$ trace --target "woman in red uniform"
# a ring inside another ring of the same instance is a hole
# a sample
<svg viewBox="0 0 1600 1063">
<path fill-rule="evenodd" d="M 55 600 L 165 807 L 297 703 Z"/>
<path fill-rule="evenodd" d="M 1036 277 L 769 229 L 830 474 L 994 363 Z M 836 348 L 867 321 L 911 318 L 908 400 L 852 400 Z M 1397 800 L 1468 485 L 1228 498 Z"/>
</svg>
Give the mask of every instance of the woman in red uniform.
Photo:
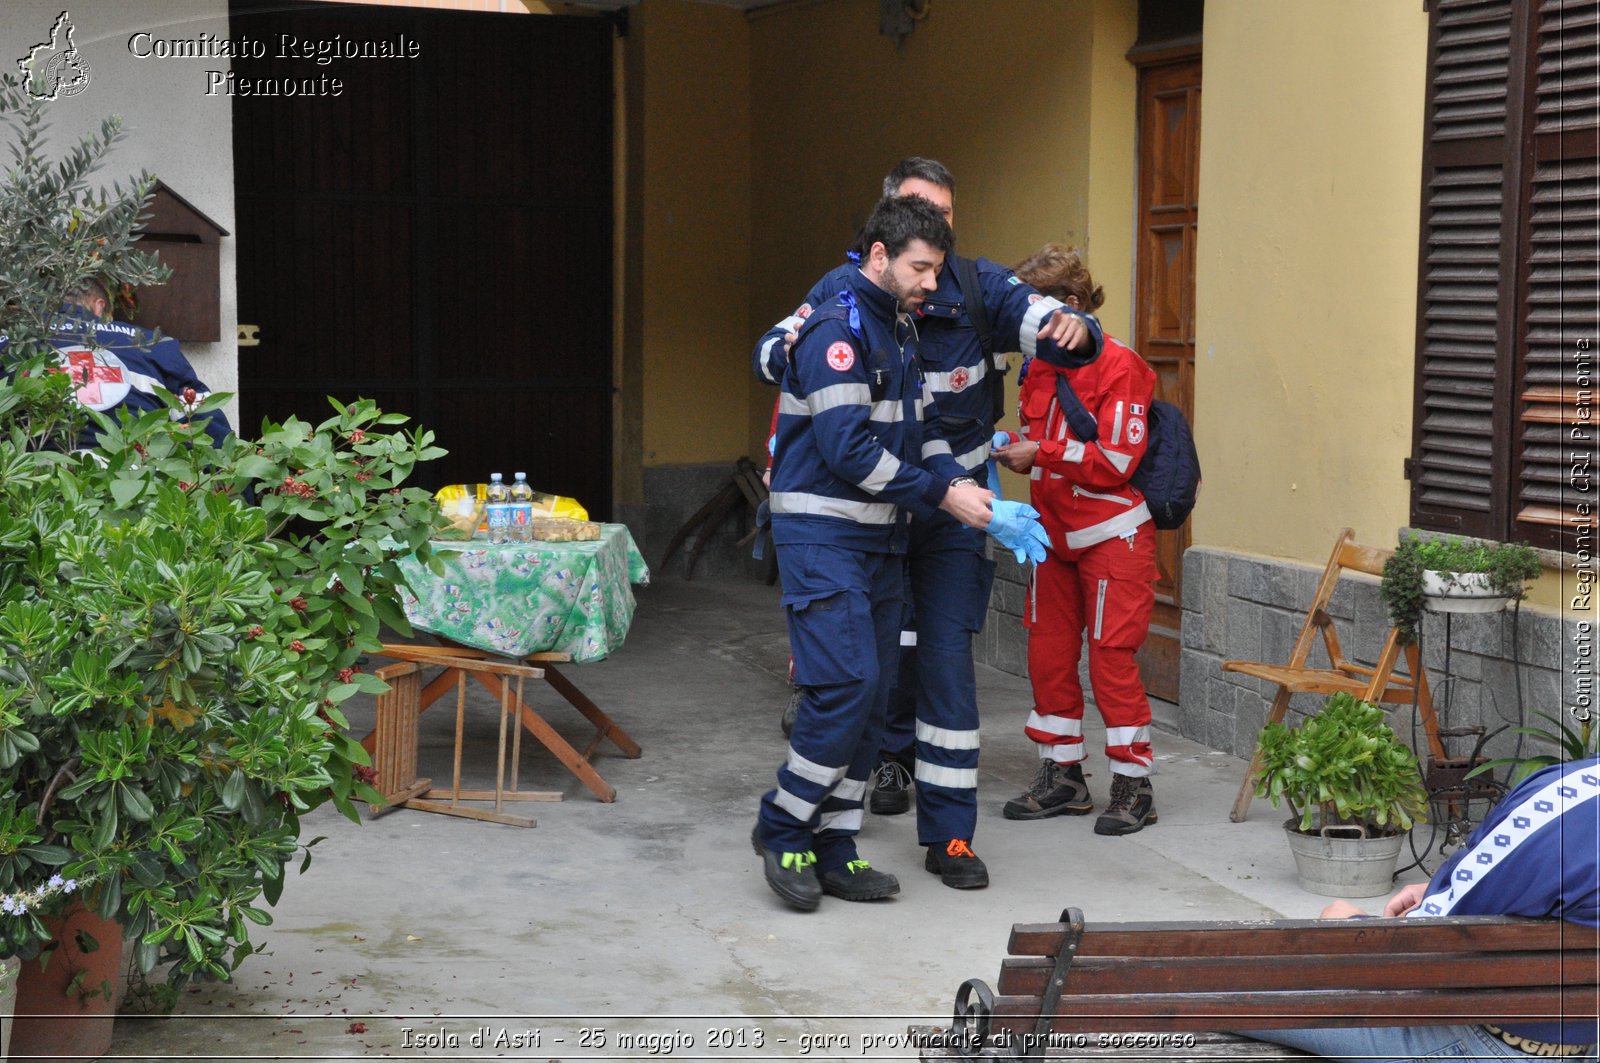
<svg viewBox="0 0 1600 1063">
<path fill-rule="evenodd" d="M 1094 808 L 1082 769 L 1084 692 L 1079 680 L 1079 658 L 1087 635 L 1091 686 L 1106 729 L 1106 750 L 1112 777 L 1109 803 L 1094 825 L 1097 835 L 1131 834 L 1156 821 L 1151 783 L 1150 709 L 1134 656 L 1147 634 L 1154 604 L 1155 528 L 1143 495 L 1128 482 L 1144 452 L 1156 374 L 1137 353 L 1106 335 L 1103 354 L 1087 364 L 1055 364 L 1041 356 L 1024 367 L 1019 397 L 1022 438 L 1009 435 L 994 456 L 1011 470 L 1031 476 L 1031 500 L 1052 540 L 1049 558 L 1035 569 L 1023 620 L 1029 631 L 1028 661 L 1035 702 L 1024 731 L 1037 745 L 1043 763 L 1034 785 L 1002 809 L 1008 819 L 1032 819 L 1089 813 Z M 1051 243 L 1015 268 L 1019 278 L 1077 310 L 1095 311 L 1105 299 L 1076 251 Z"/>
</svg>

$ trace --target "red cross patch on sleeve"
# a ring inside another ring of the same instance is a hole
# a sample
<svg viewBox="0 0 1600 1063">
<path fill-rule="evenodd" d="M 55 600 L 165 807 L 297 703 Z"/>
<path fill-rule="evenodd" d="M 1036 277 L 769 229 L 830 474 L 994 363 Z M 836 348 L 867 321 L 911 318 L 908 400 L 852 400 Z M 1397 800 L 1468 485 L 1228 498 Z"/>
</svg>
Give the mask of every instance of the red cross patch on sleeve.
<svg viewBox="0 0 1600 1063">
<path fill-rule="evenodd" d="M 848 371 L 855 364 L 855 353 L 851 345 L 843 341 L 834 342 L 827 350 L 826 357 L 829 365 L 838 372 Z"/>
</svg>

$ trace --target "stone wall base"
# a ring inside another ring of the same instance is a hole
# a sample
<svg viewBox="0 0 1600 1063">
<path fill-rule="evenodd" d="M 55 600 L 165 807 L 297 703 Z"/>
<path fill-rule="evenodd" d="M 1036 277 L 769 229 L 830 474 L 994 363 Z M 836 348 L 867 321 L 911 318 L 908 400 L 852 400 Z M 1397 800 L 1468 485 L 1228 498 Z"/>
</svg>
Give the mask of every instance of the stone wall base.
<svg viewBox="0 0 1600 1063">
<path fill-rule="evenodd" d="M 1179 730 L 1185 737 L 1244 758 L 1250 756 L 1276 690 L 1275 684 L 1220 669 L 1221 661 L 1233 659 L 1286 664 L 1323 568 L 1198 546 L 1186 550 L 1183 563 L 1182 641 Z M 1441 728 L 1482 726 L 1495 733 L 1484 748 L 1488 756 L 1526 755 L 1549 747 L 1513 732 L 1520 725 L 1548 727 L 1534 713 L 1563 714 L 1563 706 L 1573 703 L 1576 679 L 1563 664 L 1578 635 L 1578 622 L 1539 608 L 1490 614 L 1425 615 L 1422 630 L 1423 655 Z M 1372 666 L 1391 625 L 1375 577 L 1349 573 L 1340 579 L 1329 606 L 1345 658 Z M 1422 746 L 1420 723 L 1414 731 L 1411 708 L 1388 705 L 1390 723 L 1401 735 Z M 1323 704 L 1321 695 L 1299 695 L 1291 700 L 1287 722 L 1291 725 Z M 1446 741 L 1448 755 L 1469 755 L 1477 739 L 1468 737 Z M 1327 653 L 1318 638 L 1309 664 L 1327 668 Z"/>
<path fill-rule="evenodd" d="M 1287 663 L 1322 567 L 1196 546 L 1184 556 L 1179 704 L 1171 709 L 1152 698 L 1157 724 L 1219 751 L 1250 758 L 1276 689 L 1273 684 L 1220 669 L 1226 659 Z M 1569 721 L 1565 708 L 1593 697 L 1569 667 L 1575 646 L 1588 645 L 1577 621 L 1539 608 L 1494 614 L 1426 615 L 1422 635 L 1424 658 L 1442 728 L 1481 726 L 1494 733 L 1483 749 L 1490 758 L 1550 751 L 1550 744 L 1513 732 L 1518 725 L 1551 728 L 1535 714 L 1542 711 Z M 1027 676 L 1027 639 L 1021 621 L 1030 569 L 1016 564 L 1008 551 L 998 551 L 996 579 L 985 626 L 973 645 L 977 661 L 1013 674 Z M 1390 627 L 1375 578 L 1355 574 L 1343 577 L 1329 606 L 1345 658 L 1372 666 Z M 1287 722 L 1291 724 L 1322 706 L 1323 697 L 1303 694 L 1291 700 Z M 1413 711 L 1403 706 L 1388 706 L 1390 724 L 1408 741 L 1413 737 Z M 1475 737 L 1448 740 L 1446 753 L 1463 756 L 1472 753 Z M 1327 667 L 1327 658 L 1319 638 L 1311 658 L 1314 666 Z M 1086 660 L 1080 667 L 1088 694 Z M 1419 723 L 1414 744 L 1423 745 Z"/>
</svg>

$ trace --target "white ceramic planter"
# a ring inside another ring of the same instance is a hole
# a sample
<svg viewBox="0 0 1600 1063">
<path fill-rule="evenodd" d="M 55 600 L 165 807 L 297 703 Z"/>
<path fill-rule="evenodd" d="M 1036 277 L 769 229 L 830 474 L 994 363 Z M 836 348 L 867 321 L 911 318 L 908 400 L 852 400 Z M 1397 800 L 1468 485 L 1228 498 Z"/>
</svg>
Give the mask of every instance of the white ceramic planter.
<svg viewBox="0 0 1600 1063">
<path fill-rule="evenodd" d="M 1434 612 L 1484 613 L 1501 611 L 1511 599 L 1491 588 L 1488 573 L 1447 573 L 1434 570 L 1423 570 L 1423 590 L 1426 608 Z"/>
</svg>

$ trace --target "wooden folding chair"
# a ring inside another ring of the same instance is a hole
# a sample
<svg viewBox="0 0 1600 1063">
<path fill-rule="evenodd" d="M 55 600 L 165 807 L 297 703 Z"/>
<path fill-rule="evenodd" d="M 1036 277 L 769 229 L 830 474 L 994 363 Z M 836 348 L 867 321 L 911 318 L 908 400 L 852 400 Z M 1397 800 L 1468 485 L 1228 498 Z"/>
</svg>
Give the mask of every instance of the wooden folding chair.
<svg viewBox="0 0 1600 1063">
<path fill-rule="evenodd" d="M 377 699 L 377 726 L 369 737 L 384 803 L 370 806 L 374 813 L 400 807 L 522 827 L 536 827 L 536 820 L 504 811 L 505 801 L 560 801 L 560 792 L 523 790 L 518 787 L 522 729 L 515 720 L 518 707 L 523 705 L 525 678 L 545 678 L 544 670 L 502 658 L 460 657 L 431 652 L 412 658 L 411 647 L 384 645 L 384 655 L 402 658 L 400 663 L 383 667 L 374 674 L 390 684 L 391 690 Z M 420 681 L 420 670 L 429 664 L 444 667 L 457 692 L 451 787 L 433 788 L 430 779 L 417 779 L 418 717 L 429 701 Z M 462 785 L 467 681 L 469 673 L 481 680 L 499 697 L 498 739 L 494 788 L 467 788 Z M 463 802 L 493 802 L 493 809 L 474 808 Z M 507 750 L 508 728 L 511 741 Z"/>
<path fill-rule="evenodd" d="M 406 802 L 423 794 L 431 788 L 431 779 L 418 777 L 418 717 L 420 712 L 421 666 L 414 662 L 402 661 L 379 668 L 374 674 L 391 688 L 376 698 L 376 722 L 373 734 L 372 762 L 377 774 L 374 784 L 383 798 L 383 803 L 369 805 L 370 811 L 377 813 L 404 806 Z"/>
<path fill-rule="evenodd" d="M 1222 670 L 1253 676 L 1277 684 L 1278 688 L 1267 717 L 1267 723 L 1282 721 L 1292 695 L 1306 693 L 1330 695 L 1343 692 L 1376 704 L 1416 704 L 1432 755 L 1439 760 L 1445 757 L 1426 679 L 1416 643 L 1402 644 L 1398 631 L 1391 627 L 1373 668 L 1344 659 L 1335 627 L 1327 608 L 1342 573 L 1349 570 L 1380 576 L 1391 551 L 1354 542 L 1352 529 L 1344 528 L 1339 537 L 1320 580 L 1288 662 L 1282 665 L 1237 660 L 1223 661 Z M 1230 814 L 1231 822 L 1243 822 L 1254 794 L 1254 780 L 1261 766 L 1262 755 L 1258 744 Z M 1308 666 L 1314 639 L 1320 633 L 1330 664 L 1325 669 Z M 1410 675 L 1397 675 L 1394 671 L 1403 650 Z"/>
</svg>

